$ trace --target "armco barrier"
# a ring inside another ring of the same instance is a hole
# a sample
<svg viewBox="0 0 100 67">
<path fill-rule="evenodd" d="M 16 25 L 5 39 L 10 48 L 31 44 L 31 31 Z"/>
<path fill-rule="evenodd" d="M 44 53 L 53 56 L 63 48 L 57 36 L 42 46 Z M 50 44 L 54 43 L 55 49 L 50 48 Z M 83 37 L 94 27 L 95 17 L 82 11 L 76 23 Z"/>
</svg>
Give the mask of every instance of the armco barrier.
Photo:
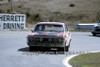
<svg viewBox="0 0 100 67">
<path fill-rule="evenodd" d="M 76 24 L 75 26 L 75 30 L 92 30 L 95 25 L 98 25 L 96 24 Z"/>
</svg>

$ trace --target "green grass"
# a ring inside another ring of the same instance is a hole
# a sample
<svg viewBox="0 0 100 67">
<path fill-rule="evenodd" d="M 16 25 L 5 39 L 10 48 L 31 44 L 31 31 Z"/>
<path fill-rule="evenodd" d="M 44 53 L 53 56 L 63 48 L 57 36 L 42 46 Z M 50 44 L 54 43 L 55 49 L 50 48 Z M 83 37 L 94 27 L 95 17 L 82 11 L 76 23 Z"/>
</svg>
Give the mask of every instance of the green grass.
<svg viewBox="0 0 100 67">
<path fill-rule="evenodd" d="M 74 67 L 100 67 L 100 53 L 92 53 L 88 54 L 83 54 L 75 57 L 70 60 L 69 63 Z"/>
</svg>

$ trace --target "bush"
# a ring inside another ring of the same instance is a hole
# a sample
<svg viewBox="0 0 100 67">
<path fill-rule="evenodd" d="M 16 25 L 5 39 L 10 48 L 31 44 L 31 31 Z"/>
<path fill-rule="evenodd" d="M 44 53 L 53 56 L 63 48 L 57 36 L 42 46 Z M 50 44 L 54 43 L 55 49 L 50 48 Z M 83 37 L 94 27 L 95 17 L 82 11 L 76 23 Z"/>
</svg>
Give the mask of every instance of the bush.
<svg viewBox="0 0 100 67">
<path fill-rule="evenodd" d="M 70 4 L 69 7 L 75 7 L 75 4 Z"/>
<path fill-rule="evenodd" d="M 10 13 L 12 11 L 9 9 L 8 8 L 7 13 Z"/>
<path fill-rule="evenodd" d="M 30 13 L 28 12 L 25 13 L 27 17 L 30 17 Z"/>
<path fill-rule="evenodd" d="M 32 16 L 32 20 L 35 21 L 41 21 L 41 17 L 40 14 L 33 14 Z"/>
<path fill-rule="evenodd" d="M 0 10 L 0 13 L 2 13 L 2 10 Z"/>
<path fill-rule="evenodd" d="M 18 8 L 22 8 L 22 5 L 19 5 Z"/>
</svg>

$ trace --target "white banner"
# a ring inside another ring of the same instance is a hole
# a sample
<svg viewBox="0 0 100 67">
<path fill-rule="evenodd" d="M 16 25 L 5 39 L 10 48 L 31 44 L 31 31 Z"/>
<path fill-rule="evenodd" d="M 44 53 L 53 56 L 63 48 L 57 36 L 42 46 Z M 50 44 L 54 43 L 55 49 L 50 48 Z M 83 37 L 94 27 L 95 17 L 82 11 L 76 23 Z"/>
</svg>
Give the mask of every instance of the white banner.
<svg viewBox="0 0 100 67">
<path fill-rule="evenodd" d="M 26 15 L 24 14 L 0 14 L 0 30 L 24 30 L 26 26 Z"/>
</svg>

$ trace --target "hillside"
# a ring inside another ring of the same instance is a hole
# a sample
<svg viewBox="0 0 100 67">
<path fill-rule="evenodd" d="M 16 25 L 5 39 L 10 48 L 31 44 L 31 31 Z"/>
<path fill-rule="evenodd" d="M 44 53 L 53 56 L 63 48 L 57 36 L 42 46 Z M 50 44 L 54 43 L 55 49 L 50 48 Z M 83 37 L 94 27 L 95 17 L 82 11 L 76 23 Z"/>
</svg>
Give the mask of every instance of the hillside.
<svg viewBox="0 0 100 67">
<path fill-rule="evenodd" d="M 79 23 L 96 23 L 100 18 L 100 0 L 15 0 L 14 3 L 14 13 L 23 13 L 21 14 L 25 13 L 27 16 L 27 27 L 30 27 L 30 24 L 33 24 L 40 21 L 58 21 L 65 22 L 71 29 L 71 26 L 74 26 L 74 24 Z M 5 2 L 2 1 L 4 0 L 1 0 L 0 3 L 0 13 L 11 13 L 11 2 L 9 2 L 5 0 Z"/>
</svg>

